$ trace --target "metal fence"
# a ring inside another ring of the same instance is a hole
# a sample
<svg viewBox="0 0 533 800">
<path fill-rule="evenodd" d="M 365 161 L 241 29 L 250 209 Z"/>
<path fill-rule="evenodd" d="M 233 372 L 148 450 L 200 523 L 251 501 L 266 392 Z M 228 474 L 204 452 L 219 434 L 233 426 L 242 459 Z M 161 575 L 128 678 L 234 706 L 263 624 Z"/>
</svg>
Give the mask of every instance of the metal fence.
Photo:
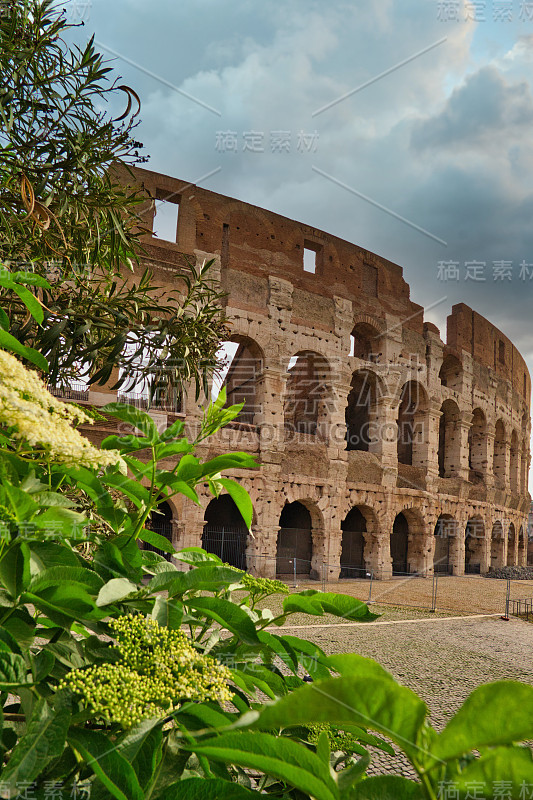
<svg viewBox="0 0 533 800">
<path fill-rule="evenodd" d="M 82 401 L 89 401 L 89 389 L 87 385 L 82 383 L 71 382 L 69 386 L 61 387 L 48 385 L 48 391 L 54 396 L 69 400 Z"/>
<path fill-rule="evenodd" d="M 225 563 L 227 563 L 239 569 L 246 569 L 246 547 L 247 531 L 240 528 L 234 528 L 226 526 L 211 525 L 204 526 L 202 537 L 202 547 L 209 552 L 219 557 Z"/>
</svg>

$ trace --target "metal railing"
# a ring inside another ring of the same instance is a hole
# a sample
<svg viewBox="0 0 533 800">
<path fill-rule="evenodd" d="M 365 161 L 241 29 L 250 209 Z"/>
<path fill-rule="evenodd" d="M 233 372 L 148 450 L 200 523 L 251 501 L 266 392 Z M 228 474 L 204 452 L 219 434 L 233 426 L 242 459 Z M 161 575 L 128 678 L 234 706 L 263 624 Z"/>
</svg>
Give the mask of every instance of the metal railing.
<svg viewBox="0 0 533 800">
<path fill-rule="evenodd" d="M 56 397 L 69 400 L 84 401 L 89 401 L 89 387 L 85 384 L 76 382 L 72 382 L 67 386 L 56 386 L 48 385 L 47 388 L 50 393 L 51 394 Z"/>
<path fill-rule="evenodd" d="M 145 410 L 151 409 L 177 413 L 181 412 L 181 397 L 169 398 L 158 398 L 157 395 L 152 398 L 147 394 L 134 392 L 124 392 L 117 395 L 117 401 L 128 404 L 140 409 Z"/>
</svg>

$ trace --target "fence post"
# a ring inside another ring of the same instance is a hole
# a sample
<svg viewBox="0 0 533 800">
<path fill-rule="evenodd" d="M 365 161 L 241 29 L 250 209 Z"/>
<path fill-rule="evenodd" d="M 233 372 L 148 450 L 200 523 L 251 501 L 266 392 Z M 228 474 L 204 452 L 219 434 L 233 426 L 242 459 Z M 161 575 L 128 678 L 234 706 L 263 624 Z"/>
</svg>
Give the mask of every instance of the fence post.
<svg viewBox="0 0 533 800">
<path fill-rule="evenodd" d="M 510 594 L 510 588 L 511 580 L 507 579 L 506 601 L 505 610 L 505 615 L 500 618 L 505 621 L 509 621 L 509 616 Z"/>
<path fill-rule="evenodd" d="M 435 613 L 436 609 L 437 594 L 438 580 L 438 576 L 435 572 L 433 575 L 432 594 L 432 603 L 431 612 Z"/>
<path fill-rule="evenodd" d="M 322 590 L 325 594 L 326 588 L 326 569 L 327 565 L 324 561 L 322 564 Z"/>
<path fill-rule="evenodd" d="M 295 558 L 293 558 L 293 588 L 297 588 L 296 577 L 297 566 L 296 563 L 297 559 Z"/>
<path fill-rule="evenodd" d="M 369 594 L 368 598 L 367 603 L 371 602 L 372 591 L 373 577 L 373 569 L 370 573 L 370 577 Z"/>
</svg>

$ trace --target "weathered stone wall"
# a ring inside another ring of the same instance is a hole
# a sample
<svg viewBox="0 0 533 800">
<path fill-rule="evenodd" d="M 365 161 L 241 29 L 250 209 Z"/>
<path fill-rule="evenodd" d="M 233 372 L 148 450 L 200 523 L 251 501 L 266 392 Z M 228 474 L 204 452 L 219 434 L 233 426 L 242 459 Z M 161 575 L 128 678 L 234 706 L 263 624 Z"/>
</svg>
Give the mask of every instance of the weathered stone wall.
<svg viewBox="0 0 533 800">
<path fill-rule="evenodd" d="M 454 306 L 448 320 L 446 344 L 435 326 L 423 320 L 423 308 L 411 301 L 401 267 L 317 229 L 175 179 L 140 169 L 136 175 L 154 196 L 180 202 L 176 241 L 165 242 L 146 234 L 144 263 L 155 269 L 157 283 L 171 290 L 185 257 L 197 262 L 214 257 L 214 273 L 226 293 L 227 314 L 232 318 L 232 341 L 247 344 L 246 353 L 253 353 L 254 408 L 252 424 L 225 429 L 209 446 L 209 455 L 231 448 L 254 452 L 261 466 L 254 472 L 235 475 L 251 493 L 256 515 L 246 546 L 247 567 L 263 575 L 275 575 L 281 513 L 286 503 L 300 502 L 311 514 L 311 577 L 325 573 L 334 579 L 348 562 L 348 534 L 342 524 L 355 506 L 364 517 L 364 557 L 357 566 L 383 579 L 404 567 L 430 575 L 439 567 L 460 575 L 469 567 L 485 572 L 491 567 L 526 563 L 531 383 L 525 362 L 510 340 L 487 320 L 463 304 Z M 188 503 L 176 508 L 175 545 L 199 545 L 202 539 L 205 512 Z M 190 394 L 183 409 L 193 427 L 201 412 Z M 304 249 L 316 253 L 315 273 L 304 271 Z M 147 204 L 144 223 L 151 228 L 154 209 Z M 307 369 L 307 384 L 296 379 Z"/>
</svg>

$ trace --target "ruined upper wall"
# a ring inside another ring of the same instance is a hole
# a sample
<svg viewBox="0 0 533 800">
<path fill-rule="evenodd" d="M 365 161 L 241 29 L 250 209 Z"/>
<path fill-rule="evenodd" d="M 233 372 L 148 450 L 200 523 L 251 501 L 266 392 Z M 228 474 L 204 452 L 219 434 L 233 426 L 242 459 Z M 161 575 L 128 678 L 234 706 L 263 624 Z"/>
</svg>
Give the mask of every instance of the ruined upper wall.
<svg viewBox="0 0 533 800">
<path fill-rule="evenodd" d="M 507 336 L 506 336 L 488 320 L 465 304 L 461 303 L 452 307 L 452 311 L 447 320 L 447 342 L 450 347 L 460 351 L 462 349 L 470 353 L 475 361 L 493 370 L 498 378 L 510 381 L 515 391 L 524 398 L 529 409 L 531 392 L 531 382 L 529 372 L 523 357 Z"/>
<path fill-rule="evenodd" d="M 179 217 L 176 244 L 146 236 L 144 244 L 153 261 L 181 264 L 181 253 L 193 255 L 195 250 L 220 254 L 226 291 L 238 286 L 245 302 L 248 296 L 250 305 L 266 308 L 268 292 L 268 276 L 277 276 L 291 281 L 297 291 L 302 292 L 301 308 L 309 305 L 309 294 L 331 299 L 336 296 L 351 300 L 358 311 L 365 311 L 382 318 L 387 314 L 406 317 L 406 326 L 423 336 L 423 309 L 409 299 L 409 287 L 403 278 L 403 268 L 362 248 L 312 227 L 170 177 L 139 168 L 134 171 L 140 180 L 155 198 L 170 197 L 179 203 Z M 303 271 L 304 251 L 306 247 L 316 251 L 316 272 L 312 274 Z M 145 214 L 146 227 L 151 227 L 153 211 Z"/>
<path fill-rule="evenodd" d="M 157 199 L 168 199 L 179 204 L 176 242 L 162 241 L 148 234 L 143 241 L 149 259 L 155 266 L 180 267 L 187 255 L 194 261 L 197 252 L 220 255 L 222 284 L 232 306 L 266 314 L 269 295 L 269 275 L 290 281 L 294 288 L 293 322 L 327 330 L 334 330 L 334 296 L 352 301 L 354 315 L 366 314 L 385 322 L 388 314 L 402 320 L 404 350 L 412 353 L 423 352 L 425 347 L 424 332 L 435 327 L 423 322 L 423 307 L 410 301 L 410 291 L 401 267 L 362 248 L 318 229 L 169 176 L 138 168 L 134 170 L 137 180 Z M 509 339 L 485 318 L 464 304 L 454 305 L 447 322 L 447 351 L 455 351 L 459 358 L 463 349 L 484 367 L 494 371 L 498 379 L 507 380 L 529 408 L 531 392 L 531 381 L 525 361 Z M 304 247 L 316 251 L 316 271 L 313 275 L 303 270 Z M 144 227 L 152 231 L 154 214 L 153 206 L 148 202 L 143 212 Z"/>
</svg>

